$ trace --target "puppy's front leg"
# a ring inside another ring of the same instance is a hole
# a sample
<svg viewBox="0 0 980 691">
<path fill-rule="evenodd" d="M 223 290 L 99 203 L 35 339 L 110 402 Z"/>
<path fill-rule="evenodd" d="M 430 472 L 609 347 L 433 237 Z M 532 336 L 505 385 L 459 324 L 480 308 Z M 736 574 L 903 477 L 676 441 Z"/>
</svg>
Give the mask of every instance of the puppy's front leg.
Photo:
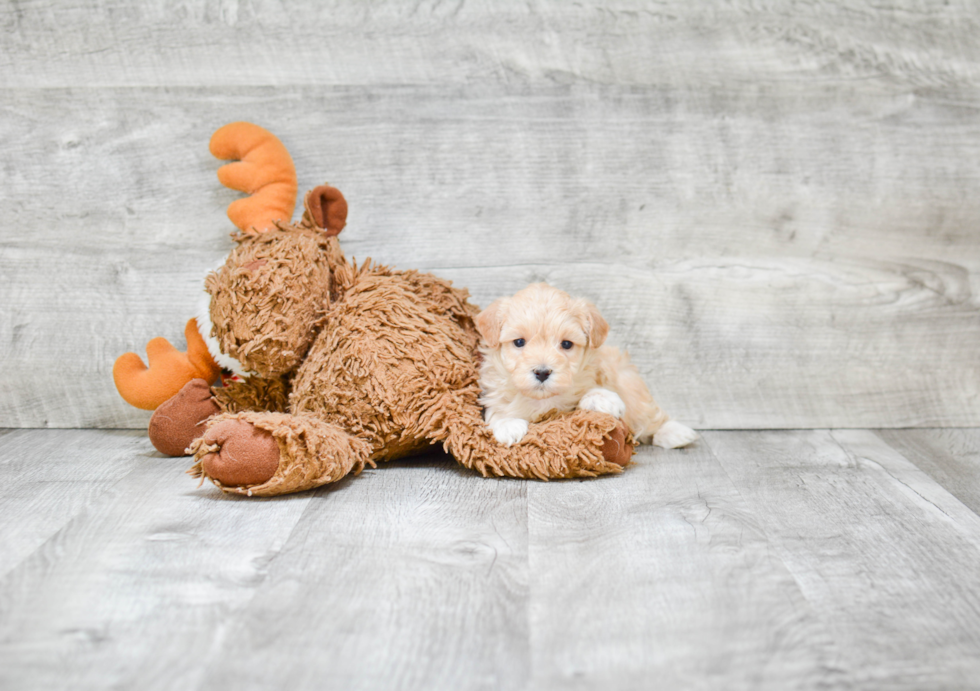
<svg viewBox="0 0 980 691">
<path fill-rule="evenodd" d="M 582 398 L 579 403 L 579 408 L 608 414 L 616 418 L 622 418 L 626 411 L 626 406 L 622 398 L 614 391 L 600 387 L 596 387 L 588 391 Z"/>
<path fill-rule="evenodd" d="M 528 421 L 518 418 L 497 418 L 492 421 L 489 424 L 495 438 L 499 443 L 510 446 L 520 441 L 526 434 L 528 430 Z"/>
</svg>

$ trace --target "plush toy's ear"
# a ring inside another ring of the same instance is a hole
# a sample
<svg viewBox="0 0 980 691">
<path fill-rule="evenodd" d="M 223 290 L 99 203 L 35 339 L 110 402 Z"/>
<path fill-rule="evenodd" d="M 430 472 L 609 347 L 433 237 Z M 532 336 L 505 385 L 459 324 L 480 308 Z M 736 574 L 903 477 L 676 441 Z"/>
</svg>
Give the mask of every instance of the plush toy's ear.
<svg viewBox="0 0 980 691">
<path fill-rule="evenodd" d="M 590 347 L 596 348 L 602 345 L 606 339 L 609 331 L 609 325 L 593 303 L 582 300 L 580 306 L 583 323 L 583 327 L 588 337 Z"/>
<path fill-rule="evenodd" d="M 337 189 L 328 185 L 321 185 L 308 192 L 305 197 L 304 202 L 306 212 L 305 216 L 307 220 L 323 230 L 329 238 L 338 235 L 346 225 L 348 206 L 343 194 Z"/>
<path fill-rule="evenodd" d="M 478 315 L 476 321 L 477 329 L 483 339 L 489 347 L 496 348 L 500 342 L 500 336 L 504 320 L 504 311 L 505 303 L 504 299 L 498 299 Z"/>
</svg>

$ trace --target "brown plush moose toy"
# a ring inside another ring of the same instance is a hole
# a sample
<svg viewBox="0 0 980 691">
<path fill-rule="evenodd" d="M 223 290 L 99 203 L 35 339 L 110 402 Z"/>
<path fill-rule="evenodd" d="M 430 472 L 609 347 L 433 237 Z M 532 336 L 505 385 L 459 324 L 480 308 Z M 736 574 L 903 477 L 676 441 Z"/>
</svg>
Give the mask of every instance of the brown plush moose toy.
<svg viewBox="0 0 980 691">
<path fill-rule="evenodd" d="M 193 476 L 207 478 L 224 491 L 259 496 L 277 495 L 322 486 L 381 461 L 407 457 L 438 443 L 462 465 L 485 475 L 543 479 L 585 477 L 622 472 L 634 450 L 623 423 L 603 413 L 578 411 L 550 417 L 532 426 L 521 442 L 509 447 L 498 444 L 483 420 L 479 404 L 477 332 L 473 321 L 479 310 L 468 302 L 468 292 L 430 274 L 394 270 L 366 262 L 359 266 L 344 257 L 337 237 L 346 223 L 347 205 L 342 193 L 330 186 L 319 186 L 305 195 L 305 211 L 299 223 L 290 223 L 296 192 L 295 170 L 287 150 L 272 134 L 250 123 L 231 123 L 214 133 L 210 149 L 218 158 L 239 160 L 218 170 L 221 183 L 252 195 L 230 205 L 229 216 L 240 230 L 234 237 L 237 245 L 221 268 L 207 276 L 208 310 L 187 325 L 188 351 L 181 354 L 162 338 L 148 343 L 148 370 L 133 352 L 119 358 L 113 370 L 117 388 L 129 403 L 155 411 L 148 428 L 155 448 L 168 455 L 194 454 Z M 213 388 L 222 368 L 236 373 Z"/>
</svg>

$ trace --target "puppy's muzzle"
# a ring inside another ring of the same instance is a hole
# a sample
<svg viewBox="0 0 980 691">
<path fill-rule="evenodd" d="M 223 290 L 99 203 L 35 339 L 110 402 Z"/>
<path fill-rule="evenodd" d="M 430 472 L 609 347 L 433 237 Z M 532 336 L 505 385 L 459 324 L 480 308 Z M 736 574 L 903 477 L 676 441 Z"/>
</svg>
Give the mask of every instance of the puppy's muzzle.
<svg viewBox="0 0 980 691">
<path fill-rule="evenodd" d="M 543 383 L 547 380 L 552 372 L 552 370 L 548 368 L 544 367 L 540 367 L 533 370 L 533 372 L 538 381 Z"/>
</svg>

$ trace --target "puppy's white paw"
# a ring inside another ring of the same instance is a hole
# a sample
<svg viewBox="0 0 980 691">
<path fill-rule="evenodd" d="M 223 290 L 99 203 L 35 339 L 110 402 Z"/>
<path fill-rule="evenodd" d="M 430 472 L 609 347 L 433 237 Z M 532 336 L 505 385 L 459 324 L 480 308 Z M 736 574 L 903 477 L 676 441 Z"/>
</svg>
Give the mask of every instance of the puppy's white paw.
<svg viewBox="0 0 980 691">
<path fill-rule="evenodd" d="M 626 410 L 625 404 L 621 397 L 616 393 L 610 390 L 602 388 L 594 388 L 587 392 L 582 398 L 579 403 L 579 408 L 608 414 L 618 418 L 622 418 Z"/>
<path fill-rule="evenodd" d="M 668 449 L 686 446 L 695 441 L 698 435 L 694 430 L 671 419 L 663 424 L 653 437 L 653 444 Z"/>
<path fill-rule="evenodd" d="M 526 434 L 528 430 L 528 421 L 517 418 L 500 418 L 489 424 L 496 440 L 500 443 L 509 446 L 519 442 Z"/>
</svg>

